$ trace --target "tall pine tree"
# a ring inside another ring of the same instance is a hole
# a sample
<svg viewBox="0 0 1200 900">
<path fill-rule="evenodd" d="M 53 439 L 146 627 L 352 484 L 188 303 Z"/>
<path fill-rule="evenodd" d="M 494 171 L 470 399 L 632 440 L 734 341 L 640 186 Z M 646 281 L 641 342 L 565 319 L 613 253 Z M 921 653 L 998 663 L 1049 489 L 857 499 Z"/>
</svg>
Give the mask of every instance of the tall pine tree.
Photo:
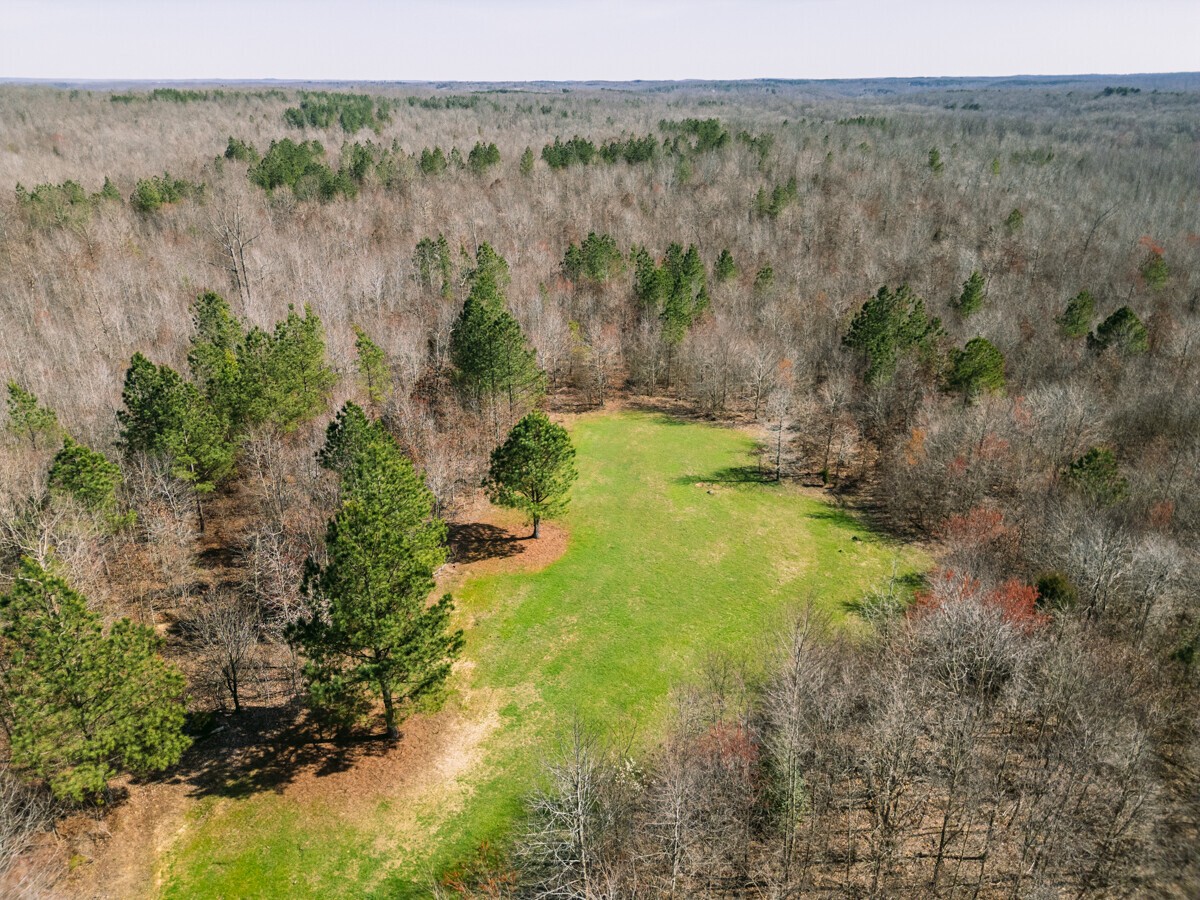
<svg viewBox="0 0 1200 900">
<path fill-rule="evenodd" d="M 471 289 L 451 333 L 450 354 L 459 386 L 473 403 L 491 408 L 495 437 L 499 439 L 499 406 L 506 400 L 510 422 L 518 406 L 535 402 L 544 391 L 544 374 L 538 366 L 535 352 L 528 344 L 518 322 L 505 307 L 503 287 L 508 277 L 508 264 L 484 243 L 477 254 Z"/>
<path fill-rule="evenodd" d="M 365 425 L 352 410 L 338 418 L 354 424 L 330 436 L 342 445 L 324 454 L 343 474 L 341 505 L 326 529 L 327 561 L 322 567 L 310 564 L 305 583 L 316 604 L 315 615 L 297 624 L 291 635 L 307 657 L 304 671 L 315 704 L 358 709 L 365 691 L 375 692 L 382 702 L 387 733 L 394 740 L 399 738 L 398 722 L 410 705 L 442 686 L 463 644 L 463 632 L 450 629 L 451 599 L 447 594 L 431 605 L 427 601 L 434 587 L 433 571 L 446 559 L 445 524 L 433 514 L 433 497 L 393 438 L 376 421 Z"/>
</svg>

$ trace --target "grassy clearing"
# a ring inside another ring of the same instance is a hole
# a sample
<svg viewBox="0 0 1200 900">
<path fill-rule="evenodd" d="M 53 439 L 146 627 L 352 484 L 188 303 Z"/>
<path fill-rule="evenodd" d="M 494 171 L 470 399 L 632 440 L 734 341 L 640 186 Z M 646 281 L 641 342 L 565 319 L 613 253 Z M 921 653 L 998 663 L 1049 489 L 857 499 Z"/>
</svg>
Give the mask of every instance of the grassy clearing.
<svg viewBox="0 0 1200 900">
<path fill-rule="evenodd" d="M 317 803 L 299 807 L 274 794 L 221 803 L 190 828 L 168 860 L 167 897 L 427 896 L 430 874 L 465 857 L 483 840 L 503 840 L 544 756 L 573 715 L 632 734 L 635 745 L 650 740 L 672 685 L 688 678 L 702 659 L 713 652 L 753 653 L 766 647 L 790 608 L 812 595 L 836 618 L 846 615 L 846 604 L 890 576 L 895 561 L 903 575 L 924 565 L 921 554 L 883 541 L 848 516 L 792 488 L 758 481 L 751 465 L 751 441 L 744 433 L 643 413 L 583 416 L 572 427 L 581 475 L 567 521 L 572 538 L 565 557 L 539 573 L 477 576 L 454 591 L 468 634 L 467 660 L 459 685 L 465 715 L 499 714 L 469 775 L 401 805 L 364 796 L 351 824 Z"/>
</svg>

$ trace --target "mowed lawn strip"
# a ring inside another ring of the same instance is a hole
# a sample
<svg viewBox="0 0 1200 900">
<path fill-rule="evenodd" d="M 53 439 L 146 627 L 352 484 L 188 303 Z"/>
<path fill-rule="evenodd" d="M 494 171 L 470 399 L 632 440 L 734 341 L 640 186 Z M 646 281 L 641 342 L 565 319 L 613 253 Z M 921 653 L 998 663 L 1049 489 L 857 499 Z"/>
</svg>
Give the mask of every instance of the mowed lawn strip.
<svg viewBox="0 0 1200 900">
<path fill-rule="evenodd" d="M 717 653 L 761 654 L 792 610 L 811 596 L 836 619 L 845 615 L 845 604 L 886 581 L 897 562 L 900 575 L 921 569 L 926 561 L 918 551 L 885 541 L 827 504 L 792 487 L 760 481 L 753 465 L 753 441 L 744 432 L 639 412 L 582 415 L 571 426 L 580 474 L 566 522 L 572 536 L 565 556 L 539 573 L 490 575 L 470 579 L 453 590 L 468 640 L 460 683 L 465 697 L 489 697 L 500 717 L 454 804 L 431 800 L 398 815 L 410 825 L 397 829 L 398 810 L 388 807 L 378 814 L 380 835 L 363 835 L 361 817 L 345 836 L 315 808 L 282 809 L 287 800 L 257 797 L 236 801 L 236 806 L 273 803 L 272 816 L 216 809 L 172 855 L 168 897 L 257 897 L 340 896 L 351 889 L 379 897 L 428 897 L 431 875 L 470 856 L 481 841 L 503 842 L 542 763 L 575 716 L 592 725 L 614 728 L 641 747 L 651 743 L 672 686 L 693 677 L 705 658 Z M 320 859 L 298 850 L 297 828 L 322 835 Z M 221 833 L 236 822 L 237 839 L 223 843 Z M 248 877 L 257 867 L 262 879 L 251 886 Z M 286 872 L 302 860 L 306 872 Z"/>
</svg>

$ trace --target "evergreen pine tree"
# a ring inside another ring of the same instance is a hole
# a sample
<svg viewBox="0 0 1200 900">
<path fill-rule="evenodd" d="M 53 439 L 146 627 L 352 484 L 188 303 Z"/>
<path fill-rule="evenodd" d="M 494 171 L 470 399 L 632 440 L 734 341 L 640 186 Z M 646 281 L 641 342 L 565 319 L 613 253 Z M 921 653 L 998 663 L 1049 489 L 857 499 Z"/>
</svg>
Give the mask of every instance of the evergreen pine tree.
<svg viewBox="0 0 1200 900">
<path fill-rule="evenodd" d="M 336 382 L 336 376 L 325 360 L 324 332 L 320 319 L 306 306 L 303 317 L 290 305 L 286 319 L 277 323 L 272 334 L 255 327 L 246 335 L 239 361 L 243 421 L 248 425 L 269 423 L 286 432 L 313 418 L 325 409 L 330 391 Z"/>
<path fill-rule="evenodd" d="M 723 249 L 720 253 L 714 267 L 714 277 L 720 283 L 728 281 L 737 276 L 737 268 L 733 258 L 728 249 Z"/>
<path fill-rule="evenodd" d="M 1066 337 L 1075 339 L 1083 337 L 1088 333 L 1095 311 L 1095 300 L 1087 290 L 1082 290 L 1068 301 L 1066 309 L 1056 320 Z"/>
<path fill-rule="evenodd" d="M 122 481 L 121 469 L 102 454 L 74 441 L 69 436 L 64 439 L 64 445 L 54 458 L 49 469 L 48 480 L 51 488 L 68 494 L 92 512 L 113 513 L 117 506 L 116 491 Z"/>
<path fill-rule="evenodd" d="M 1133 310 L 1127 306 L 1123 306 L 1102 322 L 1088 338 L 1089 348 L 1100 351 L 1113 347 L 1125 355 L 1134 355 L 1146 352 L 1149 348 L 1149 335 L 1145 326 Z"/>
<path fill-rule="evenodd" d="M 144 774 L 176 764 L 189 742 L 184 733 L 184 676 L 158 655 L 159 642 L 152 629 L 121 619 L 104 634 L 99 616 L 89 611 L 85 599 L 60 578 L 28 559 L 22 563 L 9 594 L 0 598 L 0 648 L 6 664 L 0 675 L 0 691 L 4 696 L 13 768 L 45 780 L 56 796 L 77 801 L 101 796 L 111 778 L 123 771 Z"/>
<path fill-rule="evenodd" d="M 307 657 L 304 673 L 315 704 L 360 708 L 363 692 L 372 690 L 382 699 L 387 733 L 394 740 L 399 738 L 398 723 L 407 707 L 442 686 L 463 643 L 462 632 L 449 630 L 452 603 L 448 594 L 430 606 L 426 601 L 434 586 L 433 572 L 445 560 L 445 525 L 433 513 L 433 498 L 404 453 L 376 421 L 366 425 L 371 434 L 328 454 L 344 467 L 340 509 L 329 523 L 326 538 L 327 564 L 310 566 L 305 581 L 320 611 L 297 625 L 290 635 Z"/>
<path fill-rule="evenodd" d="M 865 378 L 868 383 L 887 381 L 891 378 L 902 355 L 911 351 L 931 351 L 936 340 L 942 333 L 940 320 L 928 317 L 923 300 L 915 295 L 906 284 L 894 291 L 883 285 L 874 297 L 868 300 L 855 316 L 843 341 L 844 345 L 865 354 L 868 362 Z"/>
<path fill-rule="evenodd" d="M 356 337 L 355 344 L 358 372 L 371 403 L 377 407 L 384 403 L 392 391 L 391 375 L 385 355 L 362 328 L 355 324 L 354 329 Z"/>
<path fill-rule="evenodd" d="M 962 393 L 968 401 L 986 391 L 993 392 L 1002 390 L 1005 384 L 1004 366 L 1005 362 L 1003 355 L 992 343 L 981 337 L 977 337 L 967 342 L 964 349 L 955 353 L 949 378 L 950 387 Z"/>
<path fill-rule="evenodd" d="M 1114 453 L 1110 449 L 1102 447 L 1093 447 L 1082 456 L 1071 463 L 1066 474 L 1068 484 L 1077 491 L 1099 505 L 1109 506 L 1124 500 L 1128 495 L 1128 482 L 1120 473 L 1118 463 Z"/>
<path fill-rule="evenodd" d="M 577 476 L 574 460 L 575 452 L 566 430 L 553 422 L 541 411 L 533 411 L 525 416 L 513 427 L 504 443 L 493 451 L 489 473 L 485 485 L 490 500 L 498 505 L 523 511 L 532 523 L 534 539 L 540 538 L 540 521 L 562 515 L 569 501 L 568 493 Z"/>
<path fill-rule="evenodd" d="M 973 272 L 963 284 L 961 293 L 954 305 L 962 317 L 966 319 L 981 308 L 985 299 L 985 282 L 981 273 L 977 270 Z"/>
<path fill-rule="evenodd" d="M 519 167 L 520 173 L 524 176 L 528 176 L 532 174 L 535 163 L 535 157 L 531 147 L 527 146 L 524 151 L 520 159 Z"/>
<path fill-rule="evenodd" d="M 53 409 L 40 404 L 36 396 L 14 381 L 8 381 L 7 386 L 8 430 L 28 438 L 33 448 L 37 449 L 39 436 L 52 440 L 58 433 L 57 416 Z"/>
<path fill-rule="evenodd" d="M 238 423 L 242 413 L 241 380 L 239 376 L 239 356 L 243 351 L 245 332 L 241 323 L 233 314 L 228 302 L 220 295 L 213 292 L 205 292 L 198 296 L 193 312 L 194 329 L 188 361 L 192 377 L 207 399 L 232 423 Z"/>
<path fill-rule="evenodd" d="M 169 458 L 172 475 L 191 484 L 196 492 L 196 503 L 201 531 L 204 523 L 200 496 L 212 492 L 220 482 L 232 472 L 237 446 L 229 437 L 229 424 L 200 393 L 194 385 L 186 382 L 172 369 L 165 365 L 157 367 L 141 354 L 136 353 L 126 374 L 122 395 L 123 407 L 117 414 L 121 429 L 120 443 L 126 454 L 141 453 Z"/>
<path fill-rule="evenodd" d="M 484 243 L 477 254 L 471 290 L 451 333 L 450 355 L 460 387 L 478 405 L 491 405 L 494 431 L 499 439 L 499 401 L 507 399 L 510 417 L 519 402 L 535 402 L 544 389 L 544 374 L 537 365 L 535 351 L 529 347 L 518 322 L 505 308 L 501 285 L 508 277 L 507 263 Z"/>
</svg>

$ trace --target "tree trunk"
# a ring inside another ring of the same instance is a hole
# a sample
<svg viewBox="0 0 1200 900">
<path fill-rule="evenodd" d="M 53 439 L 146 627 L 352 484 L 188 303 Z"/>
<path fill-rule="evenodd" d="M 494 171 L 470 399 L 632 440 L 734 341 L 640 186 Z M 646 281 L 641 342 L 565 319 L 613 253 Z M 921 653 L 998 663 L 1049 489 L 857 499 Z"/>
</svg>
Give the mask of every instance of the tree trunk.
<svg viewBox="0 0 1200 900">
<path fill-rule="evenodd" d="M 400 732 L 397 726 L 393 698 L 390 689 L 390 683 L 386 680 L 381 680 L 380 684 L 384 706 L 386 731 L 389 739 L 394 742 L 398 742 L 400 738 Z"/>
<path fill-rule="evenodd" d="M 533 539 L 540 539 L 540 517 L 534 515 L 533 520 Z"/>
<path fill-rule="evenodd" d="M 205 533 L 205 521 L 203 513 L 202 504 L 198 493 L 195 500 L 197 516 L 198 516 L 198 527 L 201 534 Z"/>
</svg>

